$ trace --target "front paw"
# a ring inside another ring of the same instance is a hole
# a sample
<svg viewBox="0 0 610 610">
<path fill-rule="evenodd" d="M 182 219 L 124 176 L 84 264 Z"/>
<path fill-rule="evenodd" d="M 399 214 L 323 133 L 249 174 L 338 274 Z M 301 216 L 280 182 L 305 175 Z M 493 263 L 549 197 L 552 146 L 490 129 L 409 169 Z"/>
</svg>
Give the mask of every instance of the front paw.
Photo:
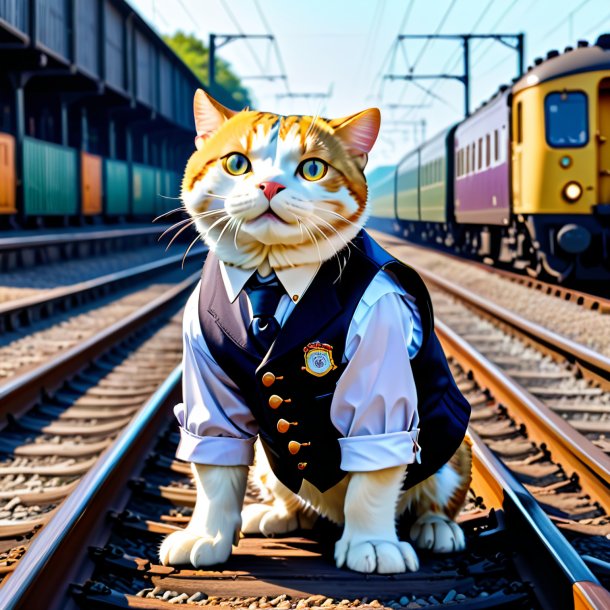
<svg viewBox="0 0 610 610">
<path fill-rule="evenodd" d="M 368 540 L 358 541 L 344 536 L 336 543 L 335 550 L 336 565 L 340 568 L 345 566 L 357 572 L 366 573 L 392 574 L 419 570 L 419 564 L 417 556 L 410 543 L 395 540 Z"/>
<path fill-rule="evenodd" d="M 437 553 L 448 553 L 462 550 L 466 547 L 464 533 L 458 525 L 448 517 L 442 514 L 430 513 L 426 513 L 415 521 L 410 530 L 410 536 L 418 548 L 427 549 Z"/>
<path fill-rule="evenodd" d="M 246 534 L 256 534 L 260 533 L 267 537 L 285 534 L 295 531 L 299 528 L 299 521 L 297 512 L 280 511 L 272 505 L 262 504 L 251 504 L 244 507 L 242 514 L 242 531 Z"/>
<path fill-rule="evenodd" d="M 216 537 L 200 534 L 188 529 L 181 531 L 175 532 L 166 537 L 160 548 L 159 555 L 162 565 L 181 565 L 190 564 L 196 568 L 218 564 L 226 562 L 231 553 L 233 537 L 219 533 Z"/>
</svg>

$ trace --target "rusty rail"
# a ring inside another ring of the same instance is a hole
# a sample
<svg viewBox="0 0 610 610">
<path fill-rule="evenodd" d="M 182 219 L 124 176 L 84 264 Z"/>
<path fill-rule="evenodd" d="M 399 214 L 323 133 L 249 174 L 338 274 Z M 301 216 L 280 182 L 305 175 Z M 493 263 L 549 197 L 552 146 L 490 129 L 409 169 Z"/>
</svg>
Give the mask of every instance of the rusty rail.
<svg viewBox="0 0 610 610">
<path fill-rule="evenodd" d="M 530 534 L 523 537 L 531 543 L 530 553 L 539 545 L 543 545 L 546 561 L 543 566 L 533 567 L 543 573 L 548 570 L 547 577 L 542 582 L 552 583 L 556 590 L 565 589 L 568 594 L 571 589 L 572 608 L 598 610 L 610 608 L 610 592 L 601 586 L 599 582 L 578 554 L 547 516 L 534 498 L 513 476 L 476 435 L 471 429 L 468 434 L 473 442 L 473 488 L 486 490 L 485 502 L 486 506 L 504 510 L 507 515 L 512 515 Z M 550 576 L 555 573 L 561 574 L 563 582 L 554 581 Z"/>
<path fill-rule="evenodd" d="M 559 354 L 568 361 L 576 363 L 606 379 L 610 379 L 610 358 L 598 353 L 591 349 L 530 321 L 515 313 L 478 295 L 471 293 L 457 285 L 436 274 L 418 266 L 413 266 L 426 282 L 432 284 L 453 295 L 482 313 L 502 322 L 508 325 L 520 334 L 528 337 L 538 344 L 543 345 L 555 354 Z"/>
<path fill-rule="evenodd" d="M 100 458 L 97 464 L 83 478 L 75 490 L 60 507 L 41 533 L 37 535 L 26 554 L 0 591 L 0 608 L 7 610 L 18 608 L 33 610 L 63 609 L 74 602 L 68 597 L 68 583 L 78 579 L 79 572 L 87 565 L 92 567 L 87 555 L 89 546 L 103 540 L 107 525 L 103 522 L 106 511 L 128 493 L 126 485 L 134 469 L 142 463 L 143 458 L 152 447 L 157 437 L 159 427 L 170 411 L 170 407 L 179 395 L 179 384 L 181 377 L 181 367 L 177 367 L 138 413 L 113 444 Z"/>
<path fill-rule="evenodd" d="M 61 386 L 66 379 L 76 374 L 96 358 L 109 349 L 128 334 L 134 331 L 147 322 L 155 319 L 164 309 L 182 299 L 198 280 L 201 273 L 197 272 L 170 289 L 165 293 L 130 315 L 93 336 L 54 359 L 35 369 L 10 379 L 0 386 L 0 418 L 5 419 L 9 413 L 15 415 L 23 413 L 39 399 L 42 391 L 50 392 Z"/>
<path fill-rule="evenodd" d="M 20 235 L 16 237 L 0 237 L 0 251 L 8 251 L 42 247 L 47 246 L 60 245 L 77 242 L 107 240 L 128 237 L 133 237 L 151 235 L 160 235 L 169 225 L 157 225 L 148 227 L 136 227 L 121 229 L 102 229 L 87 231 L 83 231 L 73 230 L 55 233 L 39 235 Z"/>
<path fill-rule="evenodd" d="M 80 303 L 101 293 L 105 295 L 135 281 L 143 280 L 180 263 L 183 259 L 183 255 L 179 254 L 161 260 L 143 264 L 127 269 L 68 286 L 43 291 L 39 294 L 23 298 L 11 300 L 0 304 L 0 331 L 10 327 L 14 328 L 22 326 L 23 318 L 39 320 L 41 311 L 50 316 L 55 306 L 63 307 L 67 303 L 76 301 Z M 201 255 L 206 249 L 198 247 L 190 252 L 187 260 Z"/>
<path fill-rule="evenodd" d="M 577 473 L 583 490 L 597 500 L 607 513 L 610 513 L 610 457 L 589 441 L 539 400 L 529 393 L 442 322 L 437 319 L 436 329 L 446 354 L 452 357 L 466 369 L 471 371 L 478 384 L 491 392 L 498 401 L 506 405 L 515 421 L 527 427 L 528 435 L 533 441 L 548 448 L 556 460 Z"/>
</svg>

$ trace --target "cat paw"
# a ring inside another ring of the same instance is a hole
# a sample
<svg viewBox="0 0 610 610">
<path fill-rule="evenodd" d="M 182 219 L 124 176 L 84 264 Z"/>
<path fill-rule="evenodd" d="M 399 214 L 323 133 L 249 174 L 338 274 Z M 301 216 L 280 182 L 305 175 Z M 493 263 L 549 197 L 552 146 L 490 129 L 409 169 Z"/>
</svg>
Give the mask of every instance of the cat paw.
<svg viewBox="0 0 610 610">
<path fill-rule="evenodd" d="M 193 531 L 185 530 L 175 532 L 166 537 L 160 548 L 159 555 L 160 560 L 163 565 L 181 565 L 190 564 L 196 568 L 218 564 L 226 562 L 231 553 L 233 538 L 219 533 L 215 538 L 208 535 L 201 535 Z"/>
<path fill-rule="evenodd" d="M 278 511 L 273 505 L 259 504 L 250 504 L 242 509 L 242 532 L 246 534 L 262 534 L 267 537 L 286 534 L 299 529 L 300 524 L 297 512 Z"/>
<path fill-rule="evenodd" d="M 371 573 L 388 574 L 403 573 L 407 571 L 418 571 L 419 563 L 416 553 L 409 543 L 396 540 L 386 540 L 358 541 L 341 538 L 335 545 L 335 560 L 338 568 L 345 566 L 352 570 L 363 573 Z"/>
<path fill-rule="evenodd" d="M 466 545 L 463 531 L 455 522 L 445 515 L 434 513 L 426 513 L 415 521 L 410 530 L 410 535 L 416 546 L 422 549 L 428 549 L 437 553 L 447 553 L 464 550 Z"/>
</svg>

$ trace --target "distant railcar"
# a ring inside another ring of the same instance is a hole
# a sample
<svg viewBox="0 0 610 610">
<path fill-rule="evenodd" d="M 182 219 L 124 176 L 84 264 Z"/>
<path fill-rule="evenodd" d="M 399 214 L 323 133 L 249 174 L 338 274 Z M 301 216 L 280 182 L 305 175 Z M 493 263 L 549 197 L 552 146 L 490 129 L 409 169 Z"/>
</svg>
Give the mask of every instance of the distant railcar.
<svg viewBox="0 0 610 610">
<path fill-rule="evenodd" d="M 193 145 L 192 95 L 202 83 L 125 0 L 0 0 L 0 80 L 9 86 L 0 88 L 0 105 L 9 110 L 0 114 L 0 221 L 4 227 L 17 221 L 27 225 L 42 221 L 56 224 L 85 217 L 92 219 L 126 217 L 154 217 L 174 208 L 180 188 L 180 169 Z M 218 88 L 211 92 L 223 104 L 231 106 L 232 101 L 225 90 Z"/>
<path fill-rule="evenodd" d="M 377 187 L 372 186 L 371 195 L 373 222 L 417 242 L 433 245 L 453 252 L 526 271 L 533 276 L 544 276 L 560 282 L 570 278 L 591 280 L 610 277 L 610 35 L 604 35 L 590 48 L 584 42 L 560 55 L 553 51 L 511 87 L 502 87 L 494 97 L 469 117 L 409 153 L 397 164 L 392 181 L 386 181 L 386 188 L 393 182 L 395 207 L 393 215 L 389 213 L 387 191 L 382 200 L 376 199 Z"/>
</svg>

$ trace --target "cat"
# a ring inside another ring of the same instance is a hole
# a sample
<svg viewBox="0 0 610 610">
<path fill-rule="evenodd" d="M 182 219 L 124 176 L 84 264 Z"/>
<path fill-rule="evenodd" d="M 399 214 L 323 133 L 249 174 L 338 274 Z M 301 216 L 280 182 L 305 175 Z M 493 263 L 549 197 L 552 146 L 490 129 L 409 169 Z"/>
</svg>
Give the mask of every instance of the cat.
<svg viewBox="0 0 610 610">
<path fill-rule="evenodd" d="M 241 531 L 275 536 L 311 526 L 319 514 L 345 527 L 335 547 L 335 565 L 366 573 L 398 573 L 418 570 L 418 557 L 410 542 L 397 538 L 396 520 L 407 511 L 413 518 L 410 535 L 416 546 L 443 553 L 464 549 L 466 538 L 454 520 L 464 503 L 470 482 L 471 452 L 465 434 L 470 409 L 453 380 L 433 330 L 429 295 L 416 273 L 390 257 L 363 231 L 369 212 L 364 168 L 380 127 L 380 112 L 372 108 L 338 120 L 313 116 L 286 116 L 249 110 L 230 111 L 199 89 L 195 95 L 196 150 L 186 164 L 181 200 L 210 251 L 201 280 L 185 312 L 184 403 L 174 409 L 182 430 L 177 457 L 191 461 L 198 496 L 189 526 L 168 536 L 159 549 L 162 564 L 189 564 L 199 567 L 226 562 Z M 253 277 L 284 286 L 275 315 L 282 327 L 267 353 L 256 355 L 249 321 L 256 317 L 250 283 Z M 364 311 L 363 325 L 383 302 L 393 313 L 377 320 L 376 337 L 354 336 L 355 319 Z M 256 460 L 250 476 L 266 501 L 242 507 L 257 431 Z M 345 396 L 360 383 L 358 397 L 371 391 L 370 415 L 368 405 L 335 407 L 339 391 Z M 365 419 L 378 420 L 385 407 L 390 427 L 377 429 Z M 421 336 L 414 355 L 407 354 L 406 335 L 415 345 L 416 325 Z M 397 362 L 405 364 L 393 378 L 386 379 Z M 376 383 L 386 375 L 384 389 Z M 419 411 L 413 407 L 415 389 Z"/>
</svg>

